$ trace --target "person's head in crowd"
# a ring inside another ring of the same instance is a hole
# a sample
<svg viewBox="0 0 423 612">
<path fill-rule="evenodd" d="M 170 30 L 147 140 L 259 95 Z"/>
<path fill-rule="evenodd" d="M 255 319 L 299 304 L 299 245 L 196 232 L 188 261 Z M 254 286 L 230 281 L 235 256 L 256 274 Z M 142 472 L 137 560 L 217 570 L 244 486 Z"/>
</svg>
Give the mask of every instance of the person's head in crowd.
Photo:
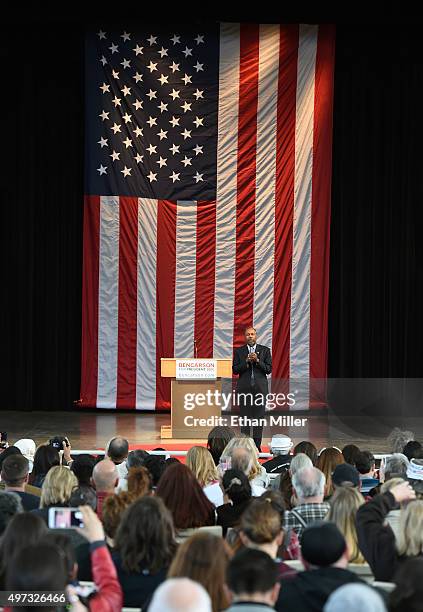
<svg viewBox="0 0 423 612">
<path fill-rule="evenodd" d="M 129 451 L 129 445 L 128 440 L 122 437 L 114 437 L 107 443 L 106 450 L 106 454 L 112 462 L 118 465 L 122 463 L 127 459 Z"/>
<path fill-rule="evenodd" d="M 242 437 L 235 437 L 231 439 L 225 448 L 220 459 L 231 459 L 231 467 L 238 469 L 242 469 L 236 465 L 237 457 L 243 456 L 247 455 L 239 450 L 248 451 L 248 453 L 251 458 L 251 466 L 248 475 L 249 479 L 252 480 L 262 473 L 263 469 L 258 459 L 259 458 L 257 446 L 252 438 L 246 436 Z"/>
<path fill-rule="evenodd" d="M 281 518 L 282 522 L 286 508 L 285 502 L 283 496 L 280 491 L 276 490 L 268 489 L 257 499 L 264 501 L 265 499 L 275 509 L 280 513 Z"/>
<path fill-rule="evenodd" d="M 126 491 L 123 491 L 118 494 L 114 494 L 107 497 L 104 501 L 102 509 L 102 521 L 108 544 L 113 547 L 114 545 L 114 539 L 123 515 L 125 511 L 134 501 L 133 497 Z"/>
<path fill-rule="evenodd" d="M 155 494 L 160 497 L 172 514 L 174 524 L 177 529 L 182 529 L 199 527 L 209 525 L 213 525 L 215 522 L 214 505 L 209 501 L 191 470 L 185 465 L 181 463 L 169 466 L 164 473 L 160 480 Z"/>
<path fill-rule="evenodd" d="M 423 557 L 409 558 L 399 565 L 398 569 L 393 579 L 396 586 L 389 596 L 389 612 L 421 612 L 423 599 Z"/>
<path fill-rule="evenodd" d="M 173 464 L 178 463 L 180 463 L 179 459 L 178 459 L 175 457 L 169 457 L 165 460 L 166 468 Z"/>
<path fill-rule="evenodd" d="M 380 493 L 383 494 L 389 491 L 396 486 L 405 482 L 404 478 L 395 477 L 388 480 L 381 485 L 380 489 Z"/>
<path fill-rule="evenodd" d="M 320 451 L 316 467 L 322 471 L 325 476 L 326 480 L 325 497 L 328 498 L 333 494 L 332 474 L 338 464 L 344 463 L 344 458 L 341 451 L 334 447 L 328 447 Z"/>
<path fill-rule="evenodd" d="M 251 491 L 251 486 L 248 478 L 244 472 L 237 470 L 231 468 L 231 469 L 225 471 L 223 475 L 222 482 L 223 489 L 226 496 L 231 501 L 233 505 L 237 505 L 242 504 L 251 499 L 252 492 Z"/>
<path fill-rule="evenodd" d="M 50 469 L 45 478 L 41 489 L 40 508 L 45 508 L 57 505 L 68 505 L 73 491 L 78 487 L 78 482 L 74 473 L 64 466 L 55 466 Z"/>
<path fill-rule="evenodd" d="M 129 452 L 126 461 L 126 465 L 128 470 L 132 468 L 139 467 L 143 467 L 146 459 L 150 455 L 147 451 L 140 449 L 136 449 Z"/>
<path fill-rule="evenodd" d="M 1 452 L 0 457 L 0 470 L 1 472 L 2 465 L 5 460 L 10 456 L 19 454 L 20 455 L 22 454 L 19 448 L 18 448 L 14 446 L 9 446 Z"/>
<path fill-rule="evenodd" d="M 385 462 L 381 462 L 380 473 L 381 480 L 387 481 L 393 478 L 406 478 L 407 470 L 409 465 L 409 461 L 405 455 L 401 453 L 395 453 L 385 458 Z"/>
<path fill-rule="evenodd" d="M 249 449 L 240 447 L 233 449 L 231 457 L 231 468 L 241 471 L 251 480 L 251 474 L 253 462 L 253 457 Z"/>
<path fill-rule="evenodd" d="M 232 438 L 236 437 L 236 433 L 231 427 L 225 426 L 216 426 L 209 432 L 208 437 L 207 444 L 207 448 L 210 452 L 213 458 L 215 465 L 217 466 L 224 449 Z"/>
<path fill-rule="evenodd" d="M 275 560 L 278 550 L 282 543 L 284 534 L 282 528 L 282 519 L 281 512 L 276 509 L 272 504 L 270 498 L 260 498 L 253 499 L 241 516 L 240 531 L 240 537 L 243 544 L 247 547 L 259 549 L 268 554 Z"/>
<path fill-rule="evenodd" d="M 150 474 L 148 470 L 144 467 L 136 467 L 129 469 L 127 477 L 127 490 L 130 496 L 134 499 L 145 496 L 146 495 L 150 495 L 152 491 L 152 479 Z"/>
<path fill-rule="evenodd" d="M 0 491 L 0 537 L 2 536 L 8 524 L 13 517 L 17 514 L 23 512 L 22 502 L 19 496 L 11 492 Z"/>
<path fill-rule="evenodd" d="M 400 556 L 409 557 L 423 555 L 423 500 L 413 500 L 401 509 L 399 523 L 397 546 L 398 552 Z"/>
<path fill-rule="evenodd" d="M 300 469 L 308 467 L 310 468 L 314 466 L 309 456 L 303 453 L 297 453 L 292 459 L 290 464 L 289 471 L 291 477 Z"/>
<path fill-rule="evenodd" d="M 29 483 L 40 488 L 46 475 L 50 469 L 55 466 L 59 466 L 61 462 L 59 450 L 48 444 L 43 444 L 38 447 L 35 453 L 33 468 L 29 481 Z"/>
<path fill-rule="evenodd" d="M 356 514 L 359 507 L 364 504 L 364 499 L 357 488 L 342 486 L 336 488 L 335 492 L 331 500 L 330 509 L 325 519 L 335 524 L 343 535 L 346 541 L 348 547 L 350 558 L 350 562 L 363 564 L 365 560 L 359 548 L 356 527 Z"/>
<path fill-rule="evenodd" d="M 369 585 L 361 583 L 350 583 L 339 587 L 330 595 L 323 609 L 323 612 L 363 612 L 364 609 L 367 612 L 388 612 L 384 602 L 378 591 Z"/>
<path fill-rule="evenodd" d="M 1 479 L 5 484 L 7 489 L 12 489 L 22 491 L 24 491 L 25 485 L 28 481 L 29 473 L 29 461 L 22 454 L 17 454 L 7 457 L 3 462 L 1 468 Z"/>
<path fill-rule="evenodd" d="M 94 457 L 86 453 L 82 453 L 84 454 L 77 455 L 71 465 L 71 469 L 75 474 L 78 480 L 79 486 L 86 485 L 90 485 L 93 471 L 96 462 Z"/>
<path fill-rule="evenodd" d="M 189 449 L 186 458 L 186 465 L 191 469 L 198 481 L 201 487 L 205 487 L 211 483 L 218 480 L 218 472 L 211 453 L 205 447 L 199 446 L 194 446 Z"/>
<path fill-rule="evenodd" d="M 392 453 L 403 453 L 403 450 L 406 444 L 411 441 L 414 441 L 415 437 L 413 432 L 408 430 L 402 430 L 396 427 L 392 430 L 387 439 L 390 449 Z"/>
<path fill-rule="evenodd" d="M 116 464 L 108 458 L 105 458 L 97 463 L 93 469 L 92 478 L 92 483 L 97 493 L 103 492 L 113 494 L 119 480 Z"/>
<path fill-rule="evenodd" d="M 355 460 L 357 455 L 360 451 L 359 447 L 354 444 L 348 444 L 343 447 L 342 452 L 345 462 L 351 465 L 355 466 Z"/>
<path fill-rule="evenodd" d="M 306 527 L 302 533 L 300 540 L 301 546 L 301 555 L 305 569 L 311 569 L 319 567 L 339 567 L 344 569 L 348 566 L 349 558 L 349 553 L 345 538 L 339 529 L 334 523 L 326 521 L 318 521 Z"/>
<path fill-rule="evenodd" d="M 420 442 L 412 440 L 408 442 L 404 447 L 402 452 L 406 456 L 409 461 L 413 458 L 417 458 L 421 459 L 423 456 L 423 448 Z"/>
<path fill-rule="evenodd" d="M 317 449 L 314 444 L 308 441 L 302 441 L 296 445 L 293 452 L 294 456 L 300 453 L 307 455 L 311 459 L 313 466 L 316 466 L 318 457 Z"/>
<path fill-rule="evenodd" d="M 138 499 L 129 506 L 124 512 L 115 536 L 115 550 L 119 553 L 123 571 L 130 573 L 139 573 L 147 571 L 153 574 L 169 566 L 176 550 L 172 517 L 162 500 L 158 497 L 147 496 Z"/>
<path fill-rule="evenodd" d="M 278 598 L 280 587 L 278 572 L 278 566 L 268 554 L 260 550 L 250 548 L 246 548 L 237 553 L 231 560 L 228 566 L 226 574 L 226 584 L 234 603 L 251 602 L 258 604 L 264 604 L 272 608 L 272 609 Z"/>
<path fill-rule="evenodd" d="M 42 538 L 42 544 L 49 544 L 58 548 L 63 553 L 67 575 L 67 582 L 70 583 L 76 580 L 78 571 L 78 566 L 76 560 L 75 550 L 69 535 L 58 530 L 49 530 Z"/>
<path fill-rule="evenodd" d="M 33 467 L 34 458 L 36 450 L 36 446 L 35 441 L 31 439 L 25 438 L 26 439 L 21 439 L 15 442 L 14 446 L 19 449 L 22 454 L 29 462 L 29 472 L 31 472 Z"/>
<path fill-rule="evenodd" d="M 375 456 L 369 451 L 365 450 L 359 452 L 356 458 L 356 467 L 358 471 L 362 477 L 370 478 L 374 478 L 375 470 Z"/>
<path fill-rule="evenodd" d="M 9 561 L 6 577 L 6 589 L 13 591 L 59 591 L 63 592 L 67 584 L 67 571 L 66 562 L 63 552 L 55 545 L 40 542 L 36 544 L 28 544 L 28 546 L 16 552 Z M 49 605 L 39 609 L 44 612 L 57 610 L 57 605 Z M 29 607 L 25 608 L 15 608 L 18 610 L 27 610 L 34 609 Z"/>
<path fill-rule="evenodd" d="M 334 488 L 335 492 L 340 487 L 352 487 L 358 489 L 360 488 L 360 475 L 356 467 L 348 463 L 342 463 L 337 466 L 333 472 L 332 477 L 332 481 Z"/>
<path fill-rule="evenodd" d="M 78 507 L 83 505 L 87 505 L 91 507 L 95 512 L 97 507 L 97 498 L 96 493 L 92 487 L 88 485 L 81 485 L 73 490 L 69 500 L 69 507 Z"/>
<path fill-rule="evenodd" d="M 407 469 L 406 477 L 413 488 L 416 494 L 417 499 L 423 499 L 423 459 L 416 459 L 412 458 Z"/>
<path fill-rule="evenodd" d="M 41 517 L 31 512 L 23 512 L 14 515 L 8 523 L 0 542 L 0 575 L 4 579 L 5 573 L 10 564 L 11 556 L 16 554 L 23 549 L 32 545 L 37 545 L 41 539 L 48 531 L 46 524 Z M 37 552 L 37 564 L 41 558 Z"/>
<path fill-rule="evenodd" d="M 148 470 L 150 474 L 152 479 L 153 487 L 157 487 L 161 477 L 167 468 L 165 460 L 163 456 L 149 455 L 144 462 L 144 467 Z"/>
<path fill-rule="evenodd" d="M 151 603 L 148 608 L 149 612 L 212 612 L 211 601 L 209 595 L 202 585 L 188 578 L 169 578 L 160 585 L 155 591 Z"/>
<path fill-rule="evenodd" d="M 289 436 L 282 434 L 276 434 L 272 436 L 269 446 L 270 450 L 273 456 L 288 455 L 293 446 L 293 442 Z"/>
<path fill-rule="evenodd" d="M 306 503 L 320 503 L 323 501 L 325 488 L 325 475 L 318 469 L 314 467 L 310 468 L 303 468 L 297 471 L 292 478 L 293 493 L 297 501 L 297 506 Z"/>
<path fill-rule="evenodd" d="M 211 599 L 213 612 L 218 612 L 228 607 L 229 601 L 223 588 L 225 581 L 226 570 L 231 554 L 229 547 L 222 538 L 209 533 L 197 533 L 179 545 L 176 555 L 170 567 L 168 574 L 168 578 L 181 577 L 186 577 L 196 581 L 206 589 Z"/>
</svg>

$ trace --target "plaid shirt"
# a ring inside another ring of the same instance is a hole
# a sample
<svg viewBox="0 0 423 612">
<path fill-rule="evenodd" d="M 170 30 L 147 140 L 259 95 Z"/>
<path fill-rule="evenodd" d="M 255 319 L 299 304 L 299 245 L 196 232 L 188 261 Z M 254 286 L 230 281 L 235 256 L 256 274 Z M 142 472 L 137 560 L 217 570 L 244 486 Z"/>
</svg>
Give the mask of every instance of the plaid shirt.
<svg viewBox="0 0 423 612">
<path fill-rule="evenodd" d="M 305 526 L 324 519 L 329 510 L 330 506 L 326 501 L 321 503 L 308 503 L 302 504 L 285 513 L 284 526 L 285 529 L 292 528 L 297 534 L 299 539 Z M 302 520 L 301 520 L 294 514 L 298 514 Z"/>
</svg>

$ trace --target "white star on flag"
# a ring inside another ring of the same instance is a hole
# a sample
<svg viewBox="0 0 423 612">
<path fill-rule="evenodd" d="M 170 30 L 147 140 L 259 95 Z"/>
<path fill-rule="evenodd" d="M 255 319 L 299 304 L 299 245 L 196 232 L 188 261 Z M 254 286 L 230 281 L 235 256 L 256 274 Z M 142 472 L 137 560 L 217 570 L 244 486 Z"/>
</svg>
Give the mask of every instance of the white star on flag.
<svg viewBox="0 0 423 612">
<path fill-rule="evenodd" d="M 150 154 L 151 156 L 154 153 L 156 153 L 157 146 L 153 146 L 151 143 L 146 149 Z"/>
<path fill-rule="evenodd" d="M 156 43 L 157 39 L 157 36 L 150 35 L 150 38 L 147 39 L 148 43 L 149 41 L 150 46 L 151 46 Z"/>
<path fill-rule="evenodd" d="M 179 126 L 180 118 L 177 118 L 175 117 L 173 115 L 171 120 L 169 120 L 169 123 L 171 123 L 173 127 Z"/>
<path fill-rule="evenodd" d="M 174 156 L 177 153 L 179 153 L 180 146 L 175 144 L 173 144 L 171 148 L 170 146 L 170 150 Z"/>
<path fill-rule="evenodd" d="M 101 30 L 97 33 L 97 34 L 100 40 L 102 39 L 106 39 L 106 32 L 105 32 Z"/>
<path fill-rule="evenodd" d="M 165 111 L 167 111 L 168 104 L 163 102 L 163 100 L 158 107 L 160 110 L 162 114 Z"/>
<path fill-rule="evenodd" d="M 130 67 L 130 60 L 124 59 L 122 63 L 121 61 L 121 64 L 123 67 L 125 69 Z"/>
<path fill-rule="evenodd" d="M 160 166 L 160 168 L 167 165 L 167 158 L 162 158 L 161 155 L 158 161 L 157 159 L 157 162 Z"/>
<path fill-rule="evenodd" d="M 186 168 L 189 165 L 191 165 L 191 159 L 193 158 L 188 158 L 186 155 L 182 161 L 181 159 L 181 163 L 183 163 Z"/>
<path fill-rule="evenodd" d="M 195 92 L 194 91 L 193 95 L 194 97 L 195 95 L 197 102 L 199 98 L 203 98 L 203 96 L 204 90 L 200 90 L 197 88 Z"/>
<path fill-rule="evenodd" d="M 107 119 L 109 119 L 109 113 L 111 112 L 107 112 L 103 110 L 101 114 L 98 116 L 101 117 L 103 121 Z"/>
<path fill-rule="evenodd" d="M 179 97 L 180 90 L 177 90 L 173 89 L 169 96 L 173 98 L 173 100 L 174 100 Z"/>
<path fill-rule="evenodd" d="M 174 62 L 169 66 L 172 71 L 172 73 L 175 73 L 175 71 L 179 71 L 180 70 L 179 68 L 179 64 L 177 64 Z"/>
<path fill-rule="evenodd" d="M 100 60 L 100 61 L 104 67 L 107 63 L 107 60 L 104 55 L 103 55 Z"/>
<path fill-rule="evenodd" d="M 135 48 L 133 50 L 137 56 L 141 54 L 142 56 L 143 52 L 143 48 L 145 47 L 142 47 L 137 44 Z"/>
<path fill-rule="evenodd" d="M 112 70 L 112 75 L 115 79 L 119 79 L 119 72 L 118 72 L 114 70 Z"/>
<path fill-rule="evenodd" d="M 203 71 L 203 68 L 204 64 L 202 64 L 197 61 L 196 65 L 194 65 L 194 69 L 195 68 L 197 72 L 202 71 Z"/>
<path fill-rule="evenodd" d="M 150 116 L 148 121 L 145 123 L 147 123 L 151 126 L 149 127 L 153 127 L 153 125 L 157 125 L 157 119 L 153 117 Z"/>
<path fill-rule="evenodd" d="M 167 131 L 164 131 L 162 128 L 159 133 L 157 135 L 159 136 L 160 140 L 166 139 L 167 137 Z"/>
<path fill-rule="evenodd" d="M 98 145 L 99 143 L 102 149 L 104 146 L 108 146 L 108 139 L 106 139 L 103 137 L 102 136 L 99 142 L 98 140 Z"/>
<path fill-rule="evenodd" d="M 203 174 L 199 174 L 197 170 L 196 176 L 195 174 L 193 178 L 196 180 L 196 184 L 197 183 L 201 181 L 203 181 Z"/>
<path fill-rule="evenodd" d="M 183 49 L 182 53 L 185 55 L 186 59 L 188 56 L 192 56 L 192 49 L 191 49 L 186 46 L 184 51 Z"/>
<path fill-rule="evenodd" d="M 107 174 L 107 167 L 106 167 L 102 165 L 99 166 L 101 167 L 96 170 L 99 172 L 100 176 L 103 174 Z"/>
<path fill-rule="evenodd" d="M 188 131 L 187 129 L 184 129 L 184 130 L 181 134 L 184 138 L 185 141 L 187 138 L 191 138 L 191 131 Z"/>
<path fill-rule="evenodd" d="M 197 129 L 199 126 L 203 126 L 203 124 L 204 118 L 200 118 L 196 116 L 195 120 L 192 122 L 196 125 Z"/>
<path fill-rule="evenodd" d="M 129 40 L 130 40 L 130 34 L 125 31 L 121 36 L 121 37 L 123 40 L 125 42 Z"/>
<path fill-rule="evenodd" d="M 113 43 L 112 44 L 109 48 L 112 54 L 117 53 L 118 51 L 118 46 Z"/>
<path fill-rule="evenodd" d="M 150 102 L 153 98 L 157 98 L 156 94 L 157 92 L 151 89 L 150 89 L 148 93 L 146 94 L 148 98 L 149 96 Z"/>
<path fill-rule="evenodd" d="M 131 146 L 132 148 L 133 144 L 132 146 L 132 140 L 127 137 L 126 139 L 122 141 L 126 148 L 130 147 Z"/>
<path fill-rule="evenodd" d="M 135 133 L 136 137 L 140 137 L 143 133 L 143 132 L 142 128 L 141 128 L 137 126 L 135 130 L 134 131 L 134 135 Z"/>
<path fill-rule="evenodd" d="M 126 167 L 125 165 L 123 170 L 121 170 L 121 173 L 123 173 L 125 177 L 130 176 L 131 174 L 131 169 Z"/>
<path fill-rule="evenodd" d="M 185 101 L 184 104 L 181 105 L 181 108 L 183 108 L 185 114 L 189 109 L 190 112 L 191 108 L 191 104 L 193 103 L 189 103 Z"/>
<path fill-rule="evenodd" d="M 185 73 L 184 77 L 180 80 L 184 81 L 185 85 L 188 85 L 186 84 L 191 83 L 192 77 L 193 76 L 190 76 Z"/>
<path fill-rule="evenodd" d="M 201 153 L 202 155 L 203 151 L 203 146 L 198 145 L 193 149 L 196 154 L 196 156 Z"/>
<path fill-rule="evenodd" d="M 178 43 L 180 43 L 180 36 L 179 36 L 175 34 L 174 35 L 170 40 L 173 42 L 174 45 Z"/>
<path fill-rule="evenodd" d="M 156 70 L 157 70 L 157 63 L 150 61 L 150 62 L 147 67 L 150 71 L 150 73 L 151 73 Z"/>
<path fill-rule="evenodd" d="M 142 109 L 143 103 L 142 101 L 138 100 L 137 100 L 133 103 L 133 107 L 134 106 L 136 110 Z"/>
<path fill-rule="evenodd" d="M 137 163 L 141 163 L 143 160 L 143 155 L 142 155 L 138 153 L 137 153 L 134 158 L 135 159 Z"/>
<path fill-rule="evenodd" d="M 114 133 L 115 135 L 117 132 L 121 132 L 121 128 L 120 124 L 117 124 L 115 122 L 111 129 Z"/>
<path fill-rule="evenodd" d="M 120 152 L 116 152 L 114 149 L 113 152 L 110 156 L 111 157 L 113 161 L 119 160 L 120 156 Z"/>
<path fill-rule="evenodd" d="M 121 89 L 121 91 L 124 95 L 125 97 L 130 94 L 131 90 L 131 88 L 130 88 L 125 85 L 124 88 Z"/>
<path fill-rule="evenodd" d="M 196 38 L 194 39 L 196 42 L 198 46 L 200 43 L 204 43 L 204 35 L 202 35 L 198 34 Z"/>
<path fill-rule="evenodd" d="M 169 176 L 170 179 L 172 179 L 172 182 L 175 183 L 175 181 L 180 181 L 179 175 L 181 174 L 179 173 L 175 173 L 173 170 L 172 175 Z"/>
<path fill-rule="evenodd" d="M 164 84 L 168 84 L 168 79 L 169 77 L 162 74 L 161 74 L 160 78 L 156 79 L 161 83 L 162 87 Z"/>
<path fill-rule="evenodd" d="M 131 115 L 130 115 L 127 113 L 125 113 L 122 117 L 127 125 L 128 122 L 132 122 Z"/>
<path fill-rule="evenodd" d="M 158 55 L 159 53 L 161 57 L 163 60 L 163 57 L 168 55 L 168 49 L 164 49 L 163 45 L 160 51 L 158 51 Z"/>
<path fill-rule="evenodd" d="M 121 106 L 121 99 L 116 97 L 115 95 L 115 97 L 112 101 L 112 103 L 116 106 L 114 107 Z"/>
<path fill-rule="evenodd" d="M 141 82 L 143 81 L 143 77 L 140 73 L 136 72 L 136 73 L 133 77 L 136 82 L 137 83 L 141 81 Z"/>
<path fill-rule="evenodd" d="M 150 181 L 150 182 L 157 181 L 157 173 L 153 173 L 151 170 L 150 172 L 147 176 Z"/>
</svg>

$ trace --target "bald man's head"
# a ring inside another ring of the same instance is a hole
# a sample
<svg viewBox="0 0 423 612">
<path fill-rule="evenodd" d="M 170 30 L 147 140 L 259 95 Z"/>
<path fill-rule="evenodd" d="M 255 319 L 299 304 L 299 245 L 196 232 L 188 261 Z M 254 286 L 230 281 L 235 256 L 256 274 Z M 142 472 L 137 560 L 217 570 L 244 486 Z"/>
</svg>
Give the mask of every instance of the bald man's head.
<svg viewBox="0 0 423 612">
<path fill-rule="evenodd" d="M 117 486 L 119 477 L 116 466 L 110 459 L 107 458 L 100 461 L 95 465 L 92 476 L 92 481 L 97 492 L 109 492 L 113 493 L 116 486 Z"/>
<path fill-rule="evenodd" d="M 149 608 L 149 612 L 211 612 L 212 609 L 209 595 L 202 585 L 187 578 L 170 578 L 161 584 L 156 590 Z"/>
<path fill-rule="evenodd" d="M 114 463 L 119 464 L 123 462 L 127 458 L 129 450 L 129 444 L 127 439 L 122 437 L 113 437 L 109 442 L 106 449 L 107 455 Z"/>
</svg>

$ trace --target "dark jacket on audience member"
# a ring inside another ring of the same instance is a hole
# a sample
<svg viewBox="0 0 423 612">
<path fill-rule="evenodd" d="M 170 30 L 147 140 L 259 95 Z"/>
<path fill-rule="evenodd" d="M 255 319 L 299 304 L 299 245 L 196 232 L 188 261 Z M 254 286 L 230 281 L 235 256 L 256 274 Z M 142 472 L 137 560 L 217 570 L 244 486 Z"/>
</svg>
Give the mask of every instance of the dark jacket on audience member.
<svg viewBox="0 0 423 612">
<path fill-rule="evenodd" d="M 345 569 L 334 567 L 324 567 L 310 570 L 308 570 L 298 573 L 297 577 L 291 579 L 283 582 L 275 609 L 281 612 L 291 611 L 296 612 L 321 612 L 327 600 L 331 593 L 341 586 L 350 583 L 364 583 L 357 575 L 350 571 Z"/>
<path fill-rule="evenodd" d="M 18 491 L 9 491 L 14 493 L 20 497 L 24 511 L 29 511 L 34 510 L 39 508 L 40 499 L 41 498 L 26 492 Z"/>
<path fill-rule="evenodd" d="M 263 463 L 262 465 L 265 469 L 267 473 L 281 473 L 289 469 L 293 456 L 288 454 L 282 454 L 276 456 L 269 460 Z"/>
<path fill-rule="evenodd" d="M 122 566 L 121 558 L 118 552 L 115 552 L 111 555 L 117 571 L 119 581 L 123 591 L 124 603 L 124 607 L 131 607 L 142 608 L 150 599 L 155 590 L 167 577 L 168 568 L 163 568 L 155 574 L 150 574 L 149 570 L 142 570 L 137 573 L 129 573 L 124 570 Z"/>
<path fill-rule="evenodd" d="M 247 507 L 251 500 L 252 499 L 247 499 L 241 503 L 234 505 L 230 503 L 224 504 L 216 508 L 217 518 L 217 525 L 221 525 L 223 532 L 223 536 L 225 536 L 228 529 L 233 527 L 238 526 L 242 514 Z"/>
<path fill-rule="evenodd" d="M 408 557 L 403 556 L 399 556 L 396 547 L 396 541 L 394 533 L 389 525 L 384 524 L 387 514 L 397 506 L 396 500 L 390 491 L 386 493 L 376 496 L 357 510 L 357 530 L 358 542 L 360 549 L 371 568 L 376 580 L 381 581 L 391 581 L 400 563 Z"/>
</svg>

